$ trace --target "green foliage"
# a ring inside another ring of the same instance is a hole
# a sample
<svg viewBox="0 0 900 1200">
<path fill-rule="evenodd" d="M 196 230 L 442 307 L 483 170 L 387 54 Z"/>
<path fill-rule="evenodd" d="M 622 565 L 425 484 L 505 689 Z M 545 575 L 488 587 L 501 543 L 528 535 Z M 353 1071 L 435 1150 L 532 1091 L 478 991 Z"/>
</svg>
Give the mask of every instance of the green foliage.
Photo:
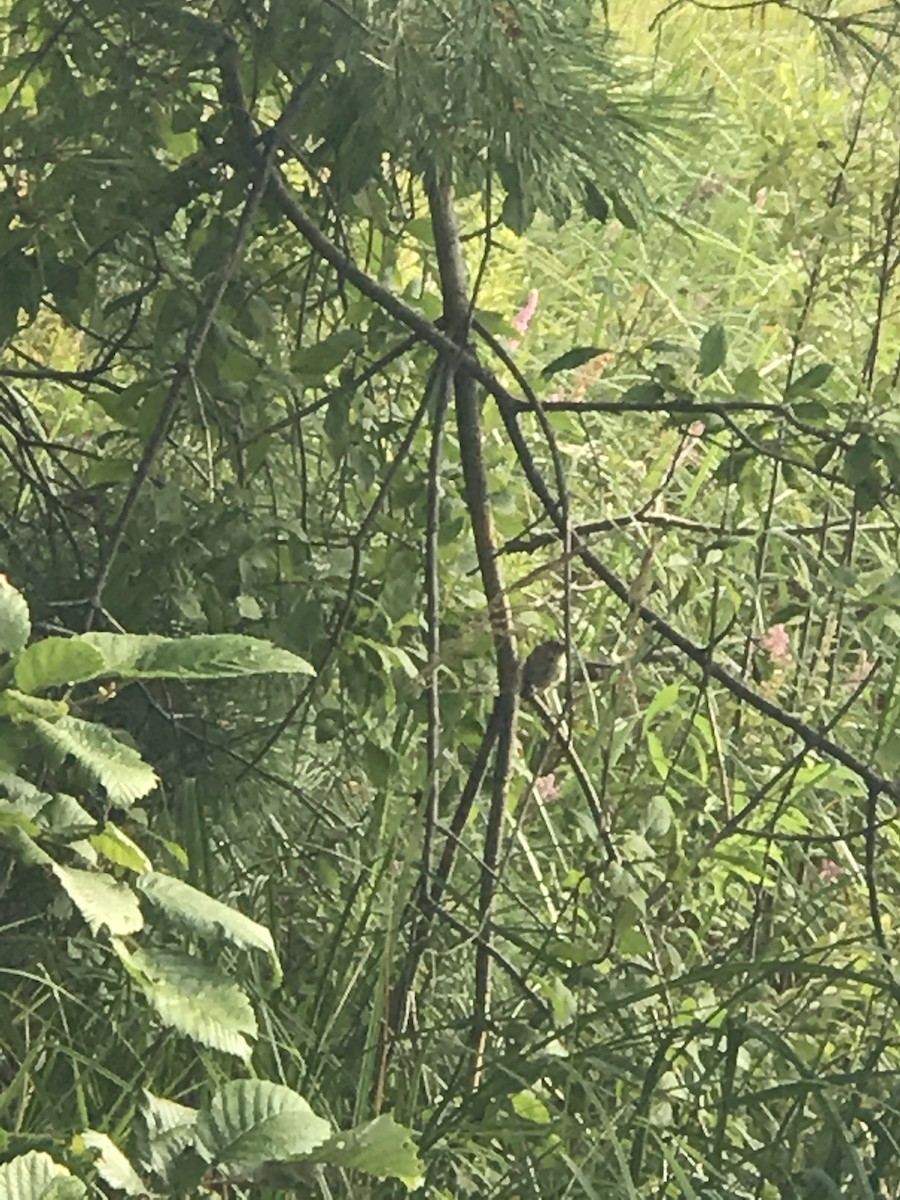
<svg viewBox="0 0 900 1200">
<path fill-rule="evenodd" d="M 884 68 L 897 50 L 879 15 L 825 7 L 619 9 L 620 40 L 582 3 L 423 3 L 71 4 L 23 2 L 0 14 L 5 165 L 0 188 L 0 559 L 32 604 L 0 577 L 0 935 L 1 1194 L 319 1195 L 383 1198 L 421 1176 L 403 1121 L 419 1130 L 433 1196 L 779 1197 L 896 1194 L 899 1184 L 893 941 L 897 925 L 894 798 L 822 750 L 826 736 L 856 763 L 895 773 L 898 761 L 896 499 L 900 476 L 895 307 L 897 91 Z M 572 631 L 572 692 L 548 700 L 584 770 L 554 746 L 534 708 L 519 716 L 496 872 L 483 868 L 493 772 L 455 825 L 497 689 L 491 624 L 470 529 L 489 507 L 520 656 L 541 640 Z M 428 192 L 448 177 L 454 182 L 479 360 L 514 391 L 526 458 L 491 397 L 480 408 L 488 495 L 472 497 L 452 402 L 439 429 L 431 349 L 411 316 L 442 317 L 436 263 L 447 250 L 429 219 Z M 601 570 L 564 548 L 525 471 L 541 471 L 554 497 L 562 464 L 570 525 Z M 473 1070 L 473 959 L 490 944 L 494 991 L 483 1063 Z M 437 777 L 429 882 L 448 846 L 457 853 L 439 905 L 423 901 L 426 795 Z M 408 1005 L 394 1011 L 421 917 L 429 921 Z M 266 189 L 260 160 L 291 95 Z M 509 355 L 542 401 L 540 421 L 524 400 Z M 363 274 L 367 287 L 314 237 L 310 225 Z M 427 585 L 437 579 L 436 623 L 427 639 Z M 847 50 L 841 75 L 816 40 Z M 641 619 L 641 604 L 661 616 L 675 637 Z"/>
<path fill-rule="evenodd" d="M 270 930 L 172 875 L 156 870 L 140 847 L 110 819 L 100 821 L 89 810 L 89 800 L 51 791 L 53 772 L 43 769 L 40 786 L 15 773 L 0 777 L 0 833 L 14 887 L 27 889 L 28 872 L 44 871 L 87 925 L 94 949 L 112 951 L 162 1024 L 197 1043 L 249 1063 L 259 1028 L 249 996 L 217 961 L 223 945 L 266 954 L 274 987 L 281 982 L 281 969 Z M 415 1179 L 420 1171 L 407 1132 L 392 1123 L 348 1131 L 331 1142 L 332 1130 L 296 1092 L 257 1081 L 230 1084 L 214 1095 L 209 1109 L 180 1120 L 174 1128 L 179 1154 L 166 1162 L 164 1148 L 173 1145 L 173 1128 L 159 1129 L 160 1145 L 148 1145 L 146 1166 L 162 1177 L 167 1188 L 197 1187 L 210 1170 L 250 1176 L 279 1169 L 290 1179 L 290 1163 L 315 1161 Z M 5 580 L 0 599 L 7 616 L 9 667 L 17 684 L 31 692 L 106 677 L 125 679 L 208 679 L 275 671 L 310 671 L 304 660 L 249 637 L 208 635 L 178 640 L 88 633 L 81 638 L 50 638 L 22 646 L 31 624 L 25 599 Z M 158 777 L 140 755 L 103 726 L 69 716 L 64 701 L 52 717 L 38 715 L 28 695 L 9 688 L 0 695 L 0 720 L 10 726 L 3 741 L 28 770 L 30 738 L 55 750 L 60 764 L 69 758 L 101 786 L 111 803 L 127 807 L 157 787 Z M 18 1198 L 87 1195 L 83 1185 L 47 1155 L 29 1152 L 0 1167 L 0 1193 Z M 91 1159 L 100 1178 L 113 1189 L 137 1196 L 147 1192 L 141 1176 L 107 1135 L 89 1129 L 76 1137 L 75 1154 Z M 181 927 L 193 935 L 191 952 L 158 944 Z M 20 919 L 40 919 L 40 909 L 26 900 Z M 138 892 L 149 901 L 158 918 L 150 923 L 144 915 Z M 150 932 L 156 943 L 141 947 L 134 938 Z M 197 939 L 217 955 L 204 958 L 196 950 Z M 185 1172 L 184 1153 L 192 1154 L 197 1169 Z"/>
</svg>

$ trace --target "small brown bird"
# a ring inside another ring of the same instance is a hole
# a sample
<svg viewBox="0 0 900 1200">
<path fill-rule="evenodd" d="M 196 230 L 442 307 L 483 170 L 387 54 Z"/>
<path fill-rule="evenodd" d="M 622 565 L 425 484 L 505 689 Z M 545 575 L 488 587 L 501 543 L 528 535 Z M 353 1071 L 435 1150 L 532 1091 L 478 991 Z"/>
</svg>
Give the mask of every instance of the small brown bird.
<svg viewBox="0 0 900 1200">
<path fill-rule="evenodd" d="M 543 691 L 562 680 L 565 674 L 566 665 L 565 656 L 565 644 L 559 640 L 551 639 L 540 644 L 532 650 L 525 661 L 521 674 L 520 693 L 523 699 L 531 699 L 536 692 Z"/>
</svg>

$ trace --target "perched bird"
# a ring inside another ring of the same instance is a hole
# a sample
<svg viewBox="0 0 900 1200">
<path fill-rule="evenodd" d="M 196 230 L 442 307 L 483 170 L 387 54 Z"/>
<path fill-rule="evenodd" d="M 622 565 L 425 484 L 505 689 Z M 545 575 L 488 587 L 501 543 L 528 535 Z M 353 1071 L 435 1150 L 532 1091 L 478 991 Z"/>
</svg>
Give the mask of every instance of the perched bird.
<svg viewBox="0 0 900 1200">
<path fill-rule="evenodd" d="M 532 650 L 525 661 L 521 674 L 520 691 L 522 698 L 529 699 L 537 692 L 543 691 L 562 680 L 565 674 L 566 667 L 565 644 L 559 640 L 551 639 L 540 644 Z"/>
</svg>

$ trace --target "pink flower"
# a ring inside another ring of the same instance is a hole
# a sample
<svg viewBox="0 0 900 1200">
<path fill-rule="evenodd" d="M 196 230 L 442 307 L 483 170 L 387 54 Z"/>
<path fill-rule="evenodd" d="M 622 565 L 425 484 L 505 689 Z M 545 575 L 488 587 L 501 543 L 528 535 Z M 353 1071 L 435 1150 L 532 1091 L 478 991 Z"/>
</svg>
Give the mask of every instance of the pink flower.
<svg viewBox="0 0 900 1200">
<path fill-rule="evenodd" d="M 539 300 L 539 291 L 536 289 L 531 289 L 529 293 L 527 301 L 523 308 L 516 314 L 512 320 L 513 327 L 522 335 L 526 333 L 530 323 L 537 309 Z"/>
<path fill-rule="evenodd" d="M 537 792 L 541 799 L 546 800 L 554 800 L 559 798 L 561 794 L 554 774 L 550 774 L 537 778 L 535 785 Z"/>
<path fill-rule="evenodd" d="M 759 641 L 760 648 L 767 653 L 771 664 L 778 666 L 786 666 L 793 660 L 790 651 L 790 640 L 789 635 L 784 625 L 779 623 L 768 628 Z"/>
<path fill-rule="evenodd" d="M 824 858 L 819 861 L 818 866 L 818 873 L 819 877 L 823 882 L 830 883 L 835 881 L 840 878 L 843 873 L 842 867 L 837 863 L 830 859 Z"/>
</svg>

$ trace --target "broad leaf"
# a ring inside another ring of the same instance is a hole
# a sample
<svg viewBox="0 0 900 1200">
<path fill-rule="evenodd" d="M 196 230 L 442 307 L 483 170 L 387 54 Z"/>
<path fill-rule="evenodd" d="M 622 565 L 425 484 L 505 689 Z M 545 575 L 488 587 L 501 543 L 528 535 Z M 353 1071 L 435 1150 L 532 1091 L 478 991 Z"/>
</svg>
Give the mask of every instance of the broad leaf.
<svg viewBox="0 0 900 1200">
<path fill-rule="evenodd" d="M 38 718 L 51 721 L 61 718 L 68 713 L 68 705 L 63 701 L 56 701 L 32 696 L 12 688 L 0 692 L 0 716 L 10 717 L 14 721 L 32 721 Z"/>
<path fill-rule="evenodd" d="M 148 1166 L 157 1175 L 167 1178 L 177 1159 L 181 1159 L 187 1149 L 193 1145 L 195 1138 L 195 1128 L 198 1115 L 197 1110 L 162 1097 L 145 1090 L 141 1112 L 147 1132 L 148 1154 Z M 206 1164 L 197 1171 L 198 1178 L 202 1175 Z"/>
<path fill-rule="evenodd" d="M 419 1188 L 423 1181 L 423 1168 L 410 1130 L 396 1122 L 390 1114 L 384 1114 L 365 1124 L 335 1133 L 308 1157 L 313 1162 L 360 1170 L 377 1177 L 399 1179 L 410 1191 Z M 289 1164 L 267 1164 L 260 1176 L 263 1180 L 277 1182 L 284 1187 L 293 1179 L 294 1186 L 301 1187 L 305 1178 L 295 1167 L 293 1173 Z"/>
<path fill-rule="evenodd" d="M 130 952 L 120 940 L 113 944 L 117 954 L 129 973 L 138 983 L 164 1023 L 195 1041 L 214 1049 L 234 1055 L 245 1062 L 249 1061 L 257 1031 L 256 1019 L 249 1001 L 241 989 L 214 967 L 192 956 L 159 950 L 148 951 L 141 949 Z"/>
<path fill-rule="evenodd" d="M 107 1135 L 98 1131 L 86 1130 L 75 1139 L 76 1143 L 81 1142 L 85 1148 L 96 1152 L 94 1165 L 101 1179 L 112 1188 L 129 1196 L 146 1196 L 147 1188 L 123 1153 Z"/>
<path fill-rule="evenodd" d="M 230 1171 L 253 1169 L 265 1162 L 309 1155 L 331 1136 L 332 1130 L 328 1122 L 315 1114 L 305 1099 L 288 1087 L 260 1080 L 247 1080 L 228 1083 L 218 1091 L 207 1108 L 201 1111 L 197 1124 L 198 1146 L 211 1165 Z"/>
<path fill-rule="evenodd" d="M 0 1200 L 83 1200 L 88 1194 L 86 1186 L 71 1175 L 67 1169 L 54 1161 L 48 1154 L 37 1151 L 30 1151 L 0 1166 Z"/>
<path fill-rule="evenodd" d="M 789 400 L 800 395 L 806 395 L 820 387 L 827 381 L 833 370 L 833 365 L 829 363 L 819 363 L 795 380 L 785 392 L 785 399 Z"/>
<path fill-rule="evenodd" d="M 233 908 L 180 880 L 161 872 L 153 871 L 141 876 L 137 884 L 149 900 L 186 926 L 204 936 L 213 938 L 224 935 L 229 941 L 246 948 L 262 950 L 274 960 L 275 956 L 274 942 L 269 930 Z"/>
<path fill-rule="evenodd" d="M 615 216 L 625 228 L 634 231 L 638 230 L 638 223 L 636 218 L 631 210 L 617 190 L 610 190 L 610 196 Z"/>
<path fill-rule="evenodd" d="M 97 678 L 106 671 L 103 655 L 80 638 L 49 637 L 33 644 L 23 651 L 16 663 L 14 677 L 17 687 L 27 693 L 33 693 L 45 688 L 65 685 Z"/>
<path fill-rule="evenodd" d="M 587 215 L 601 223 L 605 223 L 609 219 L 610 211 L 609 203 L 603 194 L 591 180 L 584 180 L 585 194 L 584 207 Z"/>
<path fill-rule="evenodd" d="M 701 339 L 699 357 L 697 367 L 697 373 L 702 379 L 712 374 L 722 366 L 725 360 L 727 348 L 727 340 L 725 330 L 721 323 L 716 323 L 707 330 Z"/>
<path fill-rule="evenodd" d="M 286 673 L 313 674 L 314 670 L 305 660 L 262 639 L 233 634 L 199 635 L 177 639 L 146 635 L 88 633 L 81 638 L 104 657 L 108 674 L 127 679 L 173 678 L 189 680 L 218 679 L 268 673 Z"/>
<path fill-rule="evenodd" d="M 137 897 L 127 884 L 120 882 L 105 874 L 54 864 L 52 871 L 69 897 L 76 906 L 95 934 L 105 927 L 112 936 L 122 937 L 138 932 L 143 926 L 143 919 Z"/>
<path fill-rule="evenodd" d="M 14 656 L 20 653 L 27 642 L 31 631 L 31 625 L 28 604 L 22 595 L 9 581 L 6 575 L 0 574 L 0 656 L 7 654 Z"/>
<path fill-rule="evenodd" d="M 106 728 L 67 715 L 54 722 L 36 718 L 31 725 L 43 740 L 63 755 L 72 755 L 80 765 L 105 788 L 110 799 L 115 803 L 126 807 L 149 793 L 157 786 L 158 780 L 154 771 L 133 748 L 120 741 Z"/>
<path fill-rule="evenodd" d="M 141 874 L 152 869 L 151 861 L 141 848 L 116 825 L 110 821 L 101 832 L 91 836 L 90 841 L 95 850 L 109 861 L 137 874 Z"/>
<path fill-rule="evenodd" d="M 363 348 L 363 337 L 359 330 L 345 329 L 335 333 L 313 346 L 297 351 L 291 359 L 292 370 L 299 375 L 307 375 L 322 376 L 338 367 L 349 354 Z"/>
<path fill-rule="evenodd" d="M 548 378 L 561 371 L 576 368 L 581 366 L 602 354 L 609 352 L 606 348 L 590 347 L 577 347 L 570 350 L 553 360 L 542 369 L 541 374 L 543 378 Z"/>
</svg>

